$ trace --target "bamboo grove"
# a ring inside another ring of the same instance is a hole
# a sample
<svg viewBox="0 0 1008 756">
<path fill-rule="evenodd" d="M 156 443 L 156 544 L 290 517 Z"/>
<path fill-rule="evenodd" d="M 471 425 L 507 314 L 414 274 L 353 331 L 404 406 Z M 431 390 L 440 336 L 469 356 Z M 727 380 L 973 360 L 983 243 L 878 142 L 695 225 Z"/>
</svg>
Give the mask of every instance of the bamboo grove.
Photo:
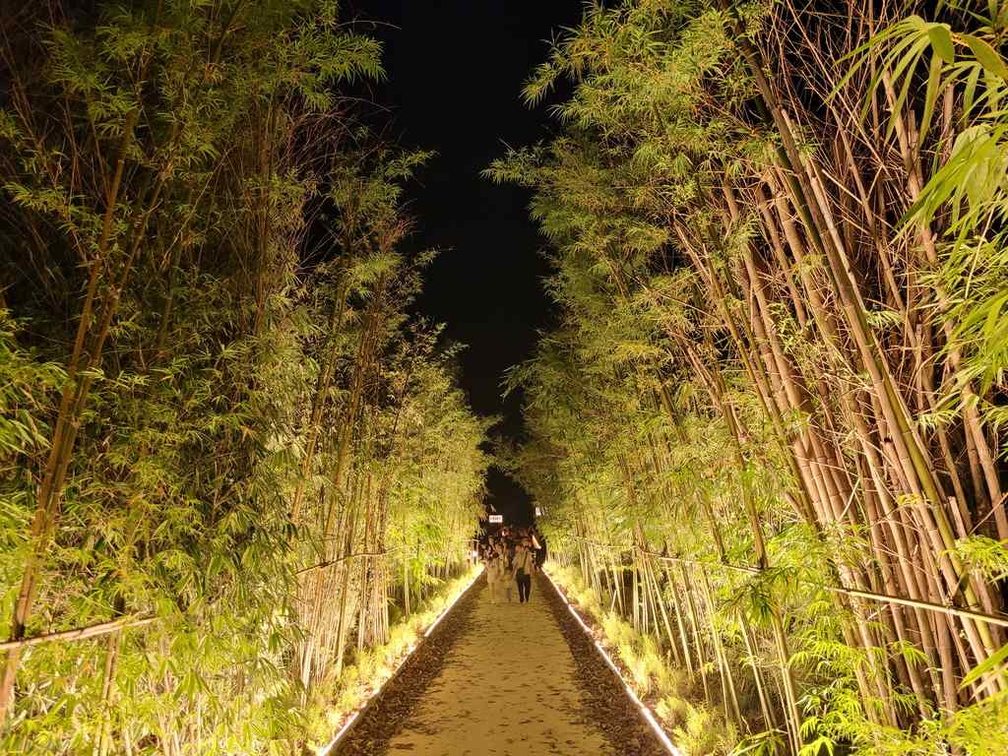
<svg viewBox="0 0 1008 756">
<path fill-rule="evenodd" d="M 554 272 L 546 284 L 561 313 L 531 359 L 509 377 L 525 391 L 530 440 L 515 454 L 514 466 L 545 510 L 555 573 L 595 614 L 686 753 L 1002 754 L 1008 750 L 1008 613 L 1008 516 L 1005 505 L 1006 194 L 1008 65 L 1004 53 L 1008 6 L 999 1 L 926 4 L 638 0 L 587 7 L 581 25 L 565 33 L 527 83 L 524 96 L 535 105 L 560 85 L 559 133 L 548 143 L 511 152 L 488 169 L 489 176 L 533 189 L 531 212 L 547 238 Z"/>
<path fill-rule="evenodd" d="M 335 3 L 322 0 L 175 1 L 94 4 L 51 1 L 5 7 L 0 47 L 4 84 L 0 117 L 0 277 L 0 563 L 3 664 L 0 681 L 0 752 L 31 754 L 289 754 L 331 738 L 331 712 L 370 649 L 381 649 L 464 562 L 483 487 L 485 422 L 472 414 L 454 379 L 453 351 L 441 348 L 440 328 L 410 314 L 429 256 L 401 252 L 412 222 L 403 210 L 402 189 L 427 158 L 376 138 L 351 87 L 382 76 L 379 44 L 341 21 Z"/>
</svg>

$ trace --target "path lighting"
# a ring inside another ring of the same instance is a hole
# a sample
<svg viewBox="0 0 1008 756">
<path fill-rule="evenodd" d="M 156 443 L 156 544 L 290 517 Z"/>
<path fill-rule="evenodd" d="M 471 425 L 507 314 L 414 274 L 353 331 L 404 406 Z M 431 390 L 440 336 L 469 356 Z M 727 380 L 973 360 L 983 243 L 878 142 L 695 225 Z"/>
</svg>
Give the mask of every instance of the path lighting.
<svg viewBox="0 0 1008 756">
<path fill-rule="evenodd" d="M 596 639 L 592 630 L 584 621 L 568 600 L 566 595 L 545 569 L 540 571 L 546 576 L 570 612 L 585 632 L 592 640 L 600 654 L 622 683 L 629 697 L 638 707 L 651 728 L 670 754 L 674 756 L 686 756 L 675 745 L 658 722 L 652 711 L 637 695 L 627 682 L 619 669 L 600 642 Z"/>
<path fill-rule="evenodd" d="M 389 681 L 395 678 L 402 667 L 421 644 L 417 642 L 411 645 L 406 653 L 393 670 L 347 720 L 329 743 L 316 750 L 316 756 L 331 756 L 335 751 L 336 747 L 359 717 L 381 692 Z M 466 585 L 442 611 L 424 633 L 423 637 L 427 638 L 461 598 L 466 594 L 483 572 L 482 566 Z"/>
</svg>

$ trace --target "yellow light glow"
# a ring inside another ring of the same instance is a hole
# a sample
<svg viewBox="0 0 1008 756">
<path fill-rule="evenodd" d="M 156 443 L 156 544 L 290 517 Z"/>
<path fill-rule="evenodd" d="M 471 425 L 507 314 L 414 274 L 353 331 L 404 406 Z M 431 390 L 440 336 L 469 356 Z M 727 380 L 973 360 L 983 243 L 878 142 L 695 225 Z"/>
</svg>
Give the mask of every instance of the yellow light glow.
<svg viewBox="0 0 1008 756">
<path fill-rule="evenodd" d="M 373 691 L 360 705 L 357 709 L 347 720 L 329 743 L 316 750 L 317 756 L 330 756 L 338 744 L 373 698 L 381 692 L 387 682 L 396 676 L 399 670 L 413 654 L 420 644 L 416 642 L 409 647 L 408 653 L 400 661 L 392 672 Z M 482 565 L 474 576 L 438 616 L 425 632 L 423 637 L 427 639 L 434 629 L 481 575 L 484 569 Z"/>
</svg>

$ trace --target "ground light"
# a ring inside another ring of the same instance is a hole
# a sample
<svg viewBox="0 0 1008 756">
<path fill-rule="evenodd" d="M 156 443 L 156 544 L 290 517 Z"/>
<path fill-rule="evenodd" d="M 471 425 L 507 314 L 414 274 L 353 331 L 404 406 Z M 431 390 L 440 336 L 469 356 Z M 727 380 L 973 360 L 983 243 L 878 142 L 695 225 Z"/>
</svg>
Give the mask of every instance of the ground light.
<svg viewBox="0 0 1008 756">
<path fill-rule="evenodd" d="M 389 681 L 395 678 L 402 667 L 412 656 L 421 642 L 412 644 L 407 653 L 399 662 L 390 675 L 386 678 L 381 683 L 347 720 L 329 743 L 317 750 L 317 756 L 330 756 L 352 726 L 371 703 L 381 692 Z M 428 638 L 435 628 L 455 605 L 469 590 L 475 582 L 484 572 L 482 567 L 458 594 L 452 602 L 448 604 L 424 632 L 423 638 Z"/>
<path fill-rule="evenodd" d="M 571 604 L 563 590 L 559 587 L 546 570 L 542 571 L 574 617 L 585 632 L 592 640 L 595 646 L 606 662 L 620 680 L 630 698 L 638 707 L 641 713 L 659 739 L 672 756 L 684 756 L 683 752 L 678 749 L 658 722 L 653 712 L 638 696 L 628 683 L 619 669 L 602 645 L 595 637 L 594 633 Z"/>
</svg>

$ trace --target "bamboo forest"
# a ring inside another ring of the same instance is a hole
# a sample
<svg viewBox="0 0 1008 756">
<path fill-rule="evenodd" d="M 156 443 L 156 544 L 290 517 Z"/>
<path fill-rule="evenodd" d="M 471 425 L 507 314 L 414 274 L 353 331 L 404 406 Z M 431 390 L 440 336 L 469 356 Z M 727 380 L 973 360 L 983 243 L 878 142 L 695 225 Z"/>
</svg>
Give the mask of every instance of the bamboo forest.
<svg viewBox="0 0 1008 756">
<path fill-rule="evenodd" d="M 2 3 L 0 30 L 0 754 L 171 756 L 290 754 L 673 754 L 685 756 L 1004 756 L 1008 750 L 1008 1 L 618 0 L 401 4 L 394 19 L 363 0 L 40 0 Z M 498 101 L 506 117 L 478 113 Z"/>
</svg>

